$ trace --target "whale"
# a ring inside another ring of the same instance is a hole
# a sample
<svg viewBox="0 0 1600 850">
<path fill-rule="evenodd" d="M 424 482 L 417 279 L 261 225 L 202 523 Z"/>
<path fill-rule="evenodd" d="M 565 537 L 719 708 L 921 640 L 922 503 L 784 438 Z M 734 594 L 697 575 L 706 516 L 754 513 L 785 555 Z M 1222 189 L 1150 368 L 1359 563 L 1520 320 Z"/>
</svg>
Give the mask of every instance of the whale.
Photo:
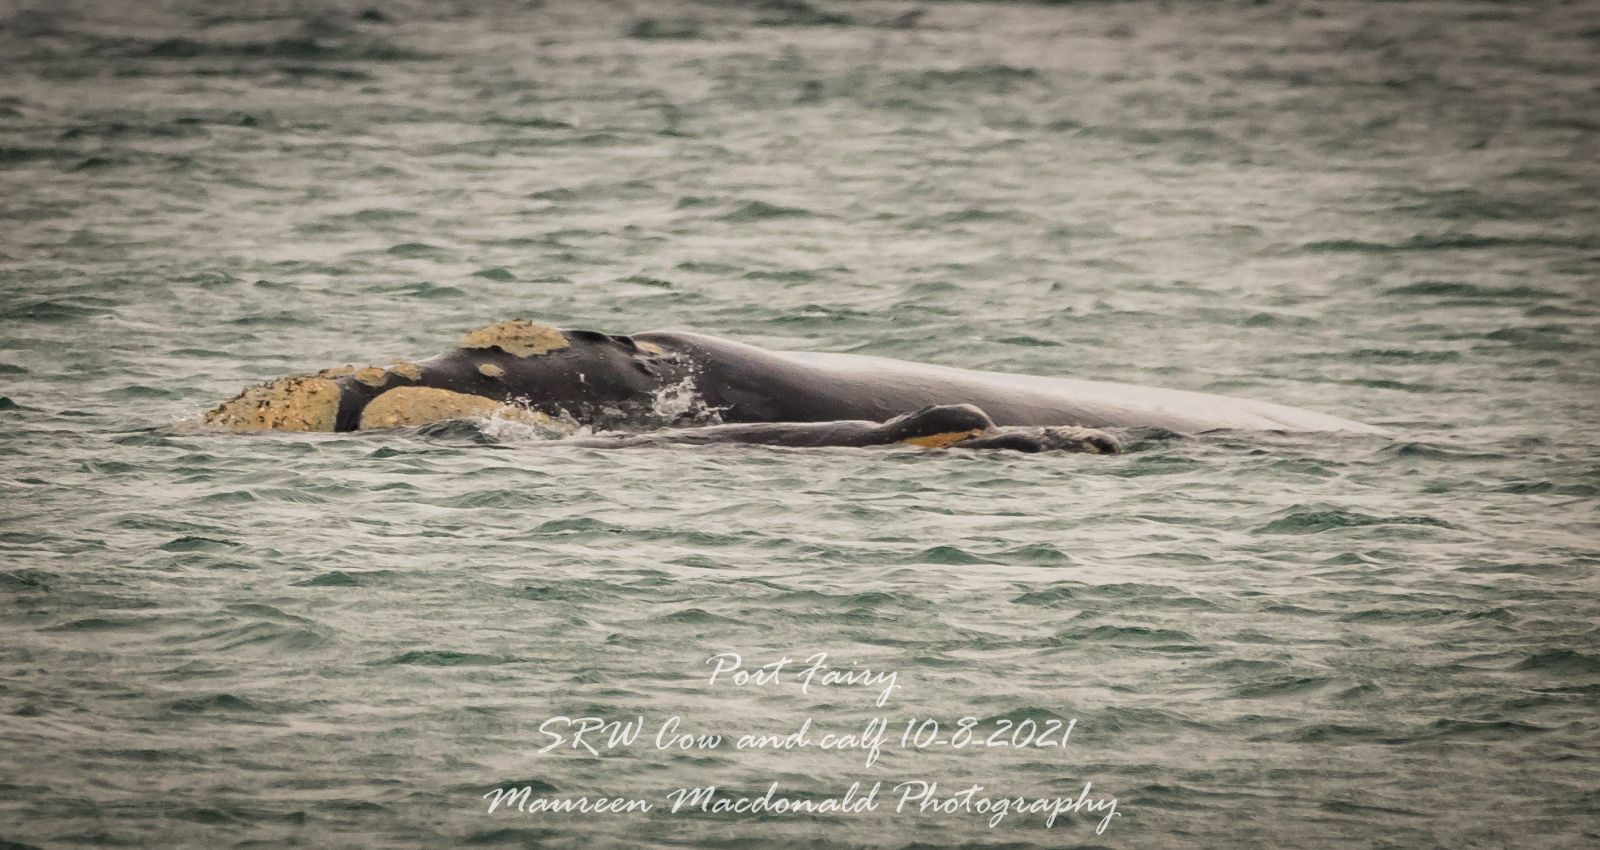
<svg viewBox="0 0 1600 850">
<path fill-rule="evenodd" d="M 846 353 L 775 350 L 691 331 L 653 331 L 628 335 L 555 327 L 515 318 L 469 331 L 449 351 L 429 359 L 359 367 L 345 366 L 277 379 L 245 390 L 203 415 L 206 424 L 232 431 L 282 430 L 339 432 L 422 426 L 444 420 L 493 415 L 520 419 L 555 429 L 581 427 L 597 445 L 690 444 L 733 442 L 802 446 L 904 444 L 929 446 L 1113 452 L 1119 444 L 1105 429 L 1152 428 L 1186 435 L 1220 430 L 1382 433 L 1380 428 L 1334 415 L 1251 399 L 1067 377 L 1004 373 Z M 597 438 L 595 432 L 623 432 Z"/>
</svg>

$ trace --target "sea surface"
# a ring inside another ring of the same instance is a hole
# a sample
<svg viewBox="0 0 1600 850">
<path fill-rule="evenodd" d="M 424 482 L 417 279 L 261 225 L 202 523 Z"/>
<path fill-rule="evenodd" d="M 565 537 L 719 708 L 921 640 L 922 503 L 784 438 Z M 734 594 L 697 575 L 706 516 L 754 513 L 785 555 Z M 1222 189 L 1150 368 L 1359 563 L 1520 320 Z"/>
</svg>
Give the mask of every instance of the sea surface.
<svg viewBox="0 0 1600 850">
<path fill-rule="evenodd" d="M 1570 848 L 1600 843 L 1600 8 L 1579 2 L 518 2 L 0 1 L 0 847 L 653 847 Z M 1118 457 L 889 449 L 575 448 L 499 420 L 365 434 L 216 434 L 192 427 L 196 415 L 254 382 L 329 366 L 432 356 L 473 327 L 512 317 L 616 333 L 686 328 L 779 348 L 859 352 L 967 367 L 1133 382 L 1275 400 L 1383 425 L 1391 435 L 1136 435 Z M 740 814 L 666 810 L 674 788 L 822 800 L 881 782 L 874 811 Z M 1116 814 L 1066 814 L 893 811 L 906 782 L 989 798 L 1116 799 Z M 529 787 L 532 800 L 635 796 L 656 807 L 624 814 L 487 811 L 497 789 Z M 557 716 L 639 722 L 637 741 L 588 753 Z M 895 686 L 799 684 L 815 653 L 842 670 L 895 674 Z M 745 671 L 791 657 L 767 684 L 708 681 L 716 653 L 739 653 Z M 860 733 L 877 717 L 888 727 L 882 750 L 822 748 L 821 735 Z M 807 747 L 741 750 L 740 734 L 793 734 L 810 718 Z M 705 750 L 655 742 L 672 716 L 683 734 L 725 736 Z M 1052 721 L 1071 727 L 1064 747 L 1029 742 Z M 899 742 L 932 718 L 927 747 Z"/>
</svg>

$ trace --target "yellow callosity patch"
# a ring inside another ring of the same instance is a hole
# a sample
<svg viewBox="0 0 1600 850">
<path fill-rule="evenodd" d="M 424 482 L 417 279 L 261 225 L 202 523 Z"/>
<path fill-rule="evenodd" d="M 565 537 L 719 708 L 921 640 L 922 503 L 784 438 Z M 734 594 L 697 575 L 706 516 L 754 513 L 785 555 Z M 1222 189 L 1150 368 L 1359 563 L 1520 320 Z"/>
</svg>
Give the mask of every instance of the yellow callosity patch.
<svg viewBox="0 0 1600 850">
<path fill-rule="evenodd" d="M 637 341 L 636 343 L 640 350 L 653 355 L 660 355 L 665 353 L 661 346 L 649 341 Z"/>
<path fill-rule="evenodd" d="M 906 445 L 913 445 L 928 448 L 944 448 L 970 438 L 982 435 L 985 431 L 978 429 L 958 432 L 949 432 L 905 439 L 899 442 Z"/>
<path fill-rule="evenodd" d="M 326 368 L 315 373 L 315 377 L 328 378 L 337 378 L 355 374 L 357 370 L 356 367 L 349 365 Z"/>
<path fill-rule="evenodd" d="M 422 368 L 417 364 L 406 361 L 401 361 L 388 366 L 389 371 L 411 380 L 420 380 L 422 375 Z"/>
<path fill-rule="evenodd" d="M 372 387 L 378 387 L 382 386 L 386 379 L 386 375 L 385 370 L 375 366 L 368 366 L 355 371 L 353 374 L 354 379 L 362 383 Z"/>
<path fill-rule="evenodd" d="M 498 365 L 490 363 L 484 363 L 479 365 L 478 370 L 482 375 L 492 378 L 497 378 L 501 377 L 505 374 L 505 370 Z"/>
<path fill-rule="evenodd" d="M 545 414 L 487 397 L 428 387 L 399 387 L 383 393 L 368 403 L 360 418 L 359 429 L 414 427 L 445 420 L 488 416 L 558 429 L 561 424 Z"/>
<path fill-rule="evenodd" d="M 501 407 L 503 403 L 496 399 L 427 387 L 398 387 L 379 395 L 367 404 L 358 423 L 361 429 L 405 427 L 419 426 L 433 422 L 482 415 Z"/>
<path fill-rule="evenodd" d="M 330 378 L 318 376 L 297 376 L 277 380 L 246 390 L 205 415 L 205 422 L 235 431 L 276 430 L 312 431 L 334 431 L 340 395 L 337 383 Z"/>
<path fill-rule="evenodd" d="M 546 354 L 569 346 L 571 342 L 557 329 L 518 319 L 497 323 L 470 332 L 458 342 L 458 347 L 466 349 L 483 349 L 498 348 L 515 356 L 528 357 Z"/>
</svg>

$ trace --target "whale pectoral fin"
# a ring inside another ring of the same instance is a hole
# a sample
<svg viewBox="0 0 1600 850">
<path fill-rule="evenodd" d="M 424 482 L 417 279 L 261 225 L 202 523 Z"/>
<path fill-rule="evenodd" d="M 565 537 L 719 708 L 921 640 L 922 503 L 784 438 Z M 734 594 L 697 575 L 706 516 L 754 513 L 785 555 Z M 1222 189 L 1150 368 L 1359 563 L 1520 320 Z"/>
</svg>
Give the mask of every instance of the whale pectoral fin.
<svg viewBox="0 0 1600 850">
<path fill-rule="evenodd" d="M 943 448 L 991 432 L 995 427 L 993 420 L 980 408 L 967 404 L 933 405 L 890 419 L 879 427 L 876 442 L 887 444 L 896 443 L 927 448 Z"/>
<path fill-rule="evenodd" d="M 1034 453 L 1046 451 L 1068 451 L 1099 454 L 1116 454 L 1122 451 L 1121 443 L 1113 435 L 1095 429 L 1072 426 L 997 426 L 982 408 L 969 404 L 929 406 L 887 421 L 879 429 L 879 442 L 934 448 L 998 449 Z"/>
</svg>

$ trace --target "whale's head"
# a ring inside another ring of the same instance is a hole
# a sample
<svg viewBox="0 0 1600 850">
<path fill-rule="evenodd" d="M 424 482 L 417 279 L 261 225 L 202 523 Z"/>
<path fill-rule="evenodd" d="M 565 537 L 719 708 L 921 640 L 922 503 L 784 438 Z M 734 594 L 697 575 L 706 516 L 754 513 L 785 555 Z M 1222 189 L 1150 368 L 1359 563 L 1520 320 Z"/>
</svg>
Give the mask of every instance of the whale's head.
<svg viewBox="0 0 1600 850">
<path fill-rule="evenodd" d="M 570 432 L 579 421 L 593 426 L 653 423 L 669 413 L 663 390 L 691 385 L 693 363 L 655 343 L 591 331 L 559 329 L 520 318 L 476 328 L 460 338 L 452 351 L 420 362 L 401 361 L 387 366 L 343 367 L 273 381 L 248 389 L 204 415 L 204 423 L 230 430 L 350 431 L 379 428 L 418 427 L 452 419 L 511 419 L 554 432 Z"/>
</svg>

